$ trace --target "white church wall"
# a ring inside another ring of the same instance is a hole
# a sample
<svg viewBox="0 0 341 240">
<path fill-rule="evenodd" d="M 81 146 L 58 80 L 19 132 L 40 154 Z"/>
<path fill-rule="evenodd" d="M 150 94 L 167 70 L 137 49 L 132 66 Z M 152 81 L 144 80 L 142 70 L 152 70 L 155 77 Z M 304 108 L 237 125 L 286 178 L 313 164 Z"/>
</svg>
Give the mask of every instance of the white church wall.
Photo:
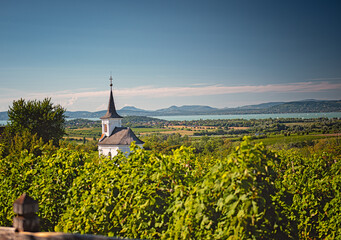
<svg viewBox="0 0 341 240">
<path fill-rule="evenodd" d="M 120 147 L 116 147 L 110 146 L 112 147 L 99 147 L 99 153 L 100 155 L 109 156 L 110 153 L 112 155 L 110 156 L 115 156 L 117 155 L 117 151 L 119 148 Z"/>
<path fill-rule="evenodd" d="M 103 119 L 102 122 L 102 134 L 103 132 L 106 136 L 110 136 L 110 135 L 116 126 L 117 127 L 121 127 L 121 119 Z"/>
<path fill-rule="evenodd" d="M 115 127 L 121 127 L 121 119 L 110 119 L 109 122 L 109 133 L 113 133 L 111 132 L 113 131 Z"/>
</svg>

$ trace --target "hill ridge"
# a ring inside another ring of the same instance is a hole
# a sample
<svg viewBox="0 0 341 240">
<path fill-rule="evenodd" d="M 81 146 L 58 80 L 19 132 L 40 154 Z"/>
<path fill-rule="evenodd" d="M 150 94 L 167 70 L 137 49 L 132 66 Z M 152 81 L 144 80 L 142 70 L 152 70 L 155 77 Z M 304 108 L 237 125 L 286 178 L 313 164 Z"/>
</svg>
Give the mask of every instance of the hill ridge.
<svg viewBox="0 0 341 240">
<path fill-rule="evenodd" d="M 163 108 L 155 110 L 146 110 L 137 108 L 133 106 L 126 106 L 116 111 L 123 116 L 161 116 L 184 115 L 217 115 L 240 114 L 254 114 L 287 113 L 306 113 L 329 112 L 341 112 L 341 100 L 322 100 L 309 99 L 305 100 L 288 102 L 270 102 L 252 105 L 248 105 L 234 108 L 215 108 L 210 106 L 200 105 L 188 105 L 176 106 L 174 105 L 167 108 Z M 93 112 L 87 111 L 66 111 L 66 116 L 69 118 L 98 118 L 102 116 L 106 113 L 106 110 Z M 8 118 L 7 111 L 3 112 L 0 112 L 0 120 L 7 120 Z"/>
</svg>

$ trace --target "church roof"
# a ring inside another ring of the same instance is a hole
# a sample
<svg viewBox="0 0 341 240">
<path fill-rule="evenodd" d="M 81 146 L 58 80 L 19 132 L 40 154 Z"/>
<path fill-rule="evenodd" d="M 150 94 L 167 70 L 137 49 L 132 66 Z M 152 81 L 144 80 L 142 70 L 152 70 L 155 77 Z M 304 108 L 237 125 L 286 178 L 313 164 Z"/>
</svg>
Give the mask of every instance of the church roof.
<svg viewBox="0 0 341 240">
<path fill-rule="evenodd" d="M 100 145 L 130 145 L 134 140 L 136 143 L 137 144 L 143 144 L 145 143 L 138 138 L 137 138 L 133 131 L 128 127 L 115 127 L 112 133 L 109 137 L 105 137 L 101 138 L 99 143 L 97 144 Z"/>
<path fill-rule="evenodd" d="M 111 87 L 110 94 L 109 102 L 107 111 L 105 115 L 100 118 L 100 119 L 117 118 L 124 118 L 120 116 L 116 111 L 112 90 L 112 84 L 111 82 L 110 87 Z M 110 81 L 112 81 L 112 77 L 110 77 Z"/>
</svg>

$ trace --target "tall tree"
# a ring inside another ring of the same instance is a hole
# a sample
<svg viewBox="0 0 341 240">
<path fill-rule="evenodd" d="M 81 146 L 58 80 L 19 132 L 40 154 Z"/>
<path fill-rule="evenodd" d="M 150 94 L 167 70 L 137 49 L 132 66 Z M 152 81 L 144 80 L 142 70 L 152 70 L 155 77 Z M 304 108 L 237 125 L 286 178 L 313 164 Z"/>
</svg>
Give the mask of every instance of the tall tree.
<svg viewBox="0 0 341 240">
<path fill-rule="evenodd" d="M 33 100 L 26 101 L 22 99 L 13 102 L 13 106 L 9 107 L 8 113 L 9 119 L 8 132 L 12 134 L 20 134 L 25 131 L 29 131 L 32 135 L 36 134 L 38 138 L 42 138 L 42 140 L 46 143 L 52 140 L 54 145 L 58 145 L 59 141 L 65 133 L 65 129 L 64 125 L 65 121 L 65 109 L 59 105 L 55 105 L 52 103 L 50 98 L 45 98 L 43 101 Z"/>
</svg>

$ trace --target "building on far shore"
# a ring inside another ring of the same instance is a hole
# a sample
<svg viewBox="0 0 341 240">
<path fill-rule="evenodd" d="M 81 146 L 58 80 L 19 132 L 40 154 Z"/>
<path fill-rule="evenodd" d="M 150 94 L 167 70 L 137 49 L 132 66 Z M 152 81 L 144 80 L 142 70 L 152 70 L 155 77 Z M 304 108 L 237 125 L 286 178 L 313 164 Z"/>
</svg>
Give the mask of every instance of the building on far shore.
<svg viewBox="0 0 341 240">
<path fill-rule="evenodd" d="M 118 154 L 119 150 L 127 155 L 130 153 L 130 146 L 133 141 L 136 145 L 142 148 L 144 143 L 144 142 L 139 139 L 129 127 L 122 127 L 121 121 L 123 117 L 120 116 L 116 111 L 113 95 L 112 88 L 113 84 L 112 83 L 112 76 L 110 76 L 110 95 L 109 100 L 108 109 L 105 115 L 100 118 L 102 121 L 102 134 L 98 144 L 98 150 L 100 155 L 110 156 L 112 157 Z"/>
</svg>

